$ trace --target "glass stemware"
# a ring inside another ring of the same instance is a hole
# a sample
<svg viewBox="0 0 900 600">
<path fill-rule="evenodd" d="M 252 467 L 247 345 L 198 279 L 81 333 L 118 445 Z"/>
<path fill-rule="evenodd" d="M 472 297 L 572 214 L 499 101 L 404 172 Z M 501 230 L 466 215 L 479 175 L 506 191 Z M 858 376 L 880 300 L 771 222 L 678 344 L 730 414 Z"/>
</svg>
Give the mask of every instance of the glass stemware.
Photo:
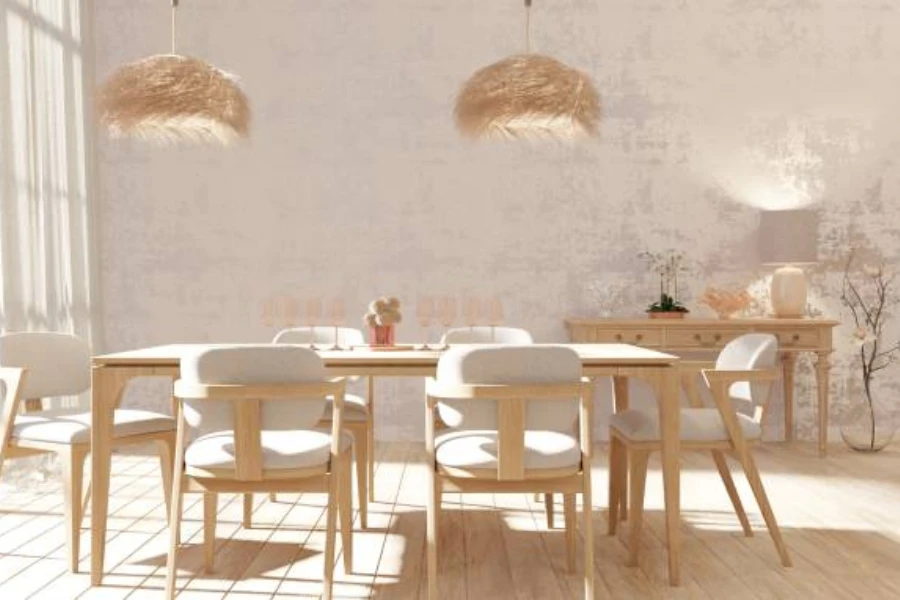
<svg viewBox="0 0 900 600">
<path fill-rule="evenodd" d="M 299 300 L 293 296 L 283 295 L 281 299 L 282 316 L 284 317 L 284 326 L 288 328 L 293 328 L 298 325 L 299 317 Z"/>
<path fill-rule="evenodd" d="M 495 336 L 495 328 L 503 324 L 503 307 L 501 299 L 495 296 L 487 299 L 485 303 L 485 309 L 487 321 L 491 328 L 491 342 L 494 343 L 496 341 Z"/>
<path fill-rule="evenodd" d="M 305 306 L 305 323 L 310 329 L 311 334 L 310 339 L 310 348 L 316 350 L 316 327 L 320 322 L 323 311 L 322 299 L 316 296 L 312 296 L 307 299 Z"/>
<path fill-rule="evenodd" d="M 418 299 L 416 312 L 419 325 L 424 329 L 425 335 L 425 339 L 421 349 L 426 350 L 432 349 L 428 344 L 428 340 L 430 336 L 430 327 L 432 319 L 435 315 L 435 305 L 434 298 L 427 296 L 423 296 Z"/>
<path fill-rule="evenodd" d="M 476 297 L 468 296 L 463 300 L 462 311 L 463 323 L 469 327 L 471 335 L 474 328 L 478 323 L 481 310 L 479 299 Z"/>
<path fill-rule="evenodd" d="M 345 324 L 346 316 L 346 312 L 344 300 L 336 298 L 332 300 L 330 307 L 330 319 L 334 329 L 334 341 L 330 350 L 341 350 L 339 332 L 340 334 L 340 327 Z"/>
<path fill-rule="evenodd" d="M 449 329 L 453 324 L 456 317 L 457 307 L 457 303 L 455 297 L 451 296 L 447 296 L 440 299 L 438 312 L 441 325 L 444 329 L 444 333 L 445 337 Z M 449 348 L 449 344 L 445 341 L 441 349 L 443 350 Z"/>
</svg>

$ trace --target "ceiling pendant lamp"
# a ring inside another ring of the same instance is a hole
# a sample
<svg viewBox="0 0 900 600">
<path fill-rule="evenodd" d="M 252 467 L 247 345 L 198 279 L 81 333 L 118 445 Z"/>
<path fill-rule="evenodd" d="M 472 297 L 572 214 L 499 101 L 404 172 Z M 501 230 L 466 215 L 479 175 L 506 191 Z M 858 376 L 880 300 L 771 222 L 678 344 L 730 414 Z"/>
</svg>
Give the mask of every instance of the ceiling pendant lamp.
<svg viewBox="0 0 900 600">
<path fill-rule="evenodd" d="M 248 100 L 235 77 L 202 60 L 176 54 L 176 12 L 180 0 L 172 0 L 172 53 L 152 56 L 122 66 L 99 88 L 97 101 L 101 124 L 105 124 L 112 138 L 129 137 L 165 143 L 190 142 L 209 142 L 227 145 L 238 139 L 247 137 L 249 132 L 250 112 Z"/>
<path fill-rule="evenodd" d="M 599 96 L 589 76 L 550 57 L 530 52 L 530 10 L 533 0 L 525 0 L 526 13 L 525 28 L 525 54 L 514 55 L 479 70 L 467 81 L 458 95 L 454 112 L 457 127 L 464 136 L 475 138 L 542 138 L 571 139 L 596 135 L 600 118 Z"/>
</svg>

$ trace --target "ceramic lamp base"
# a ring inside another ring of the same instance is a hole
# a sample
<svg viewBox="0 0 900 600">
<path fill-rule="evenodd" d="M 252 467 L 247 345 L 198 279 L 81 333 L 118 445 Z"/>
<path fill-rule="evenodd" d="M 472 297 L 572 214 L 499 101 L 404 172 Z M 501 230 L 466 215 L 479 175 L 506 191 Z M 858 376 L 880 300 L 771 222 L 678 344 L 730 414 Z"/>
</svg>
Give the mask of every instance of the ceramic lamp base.
<svg viewBox="0 0 900 600">
<path fill-rule="evenodd" d="M 774 316 L 778 318 L 802 318 L 805 314 L 807 302 L 807 284 L 805 275 L 802 269 L 789 265 L 777 269 L 772 278 L 770 295 Z"/>
</svg>

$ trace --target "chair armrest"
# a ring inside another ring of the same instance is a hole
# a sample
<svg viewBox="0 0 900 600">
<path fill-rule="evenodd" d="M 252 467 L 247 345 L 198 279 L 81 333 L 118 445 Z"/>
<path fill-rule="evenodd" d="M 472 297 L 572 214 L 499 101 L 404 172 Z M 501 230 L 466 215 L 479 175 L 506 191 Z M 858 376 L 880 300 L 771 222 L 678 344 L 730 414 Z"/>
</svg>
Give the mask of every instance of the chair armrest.
<svg viewBox="0 0 900 600">
<path fill-rule="evenodd" d="M 0 420 L 0 456 L 9 441 L 16 416 L 18 412 L 21 399 L 21 392 L 28 375 L 28 371 L 22 368 L 0 367 L 0 379 L 5 385 L 5 393 Z"/>
<path fill-rule="evenodd" d="M 739 382 L 760 382 L 773 381 L 778 378 L 778 373 L 777 369 L 758 369 L 736 370 L 726 370 L 704 369 L 702 373 L 706 382 L 710 385 L 717 382 L 725 383 L 729 384 Z"/>
<path fill-rule="evenodd" d="M 714 370 L 716 363 L 713 361 L 687 361 L 683 360 L 678 362 L 678 367 L 682 372 L 699 374 L 705 370 Z"/>
</svg>

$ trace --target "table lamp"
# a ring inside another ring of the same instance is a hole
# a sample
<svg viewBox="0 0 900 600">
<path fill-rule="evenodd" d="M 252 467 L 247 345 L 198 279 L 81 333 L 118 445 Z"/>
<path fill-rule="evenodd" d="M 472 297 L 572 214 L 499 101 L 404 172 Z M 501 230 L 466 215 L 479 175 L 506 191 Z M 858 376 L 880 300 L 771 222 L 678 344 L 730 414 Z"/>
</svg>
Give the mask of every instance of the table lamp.
<svg viewBox="0 0 900 600">
<path fill-rule="evenodd" d="M 816 212 L 807 210 L 783 210 L 781 211 L 762 211 L 759 229 L 759 257 L 762 264 L 779 266 L 772 278 L 770 295 L 774 316 L 778 318 L 802 318 L 805 314 L 807 302 L 807 287 L 806 278 L 801 266 L 817 262 L 817 240 L 818 218 Z"/>
</svg>

